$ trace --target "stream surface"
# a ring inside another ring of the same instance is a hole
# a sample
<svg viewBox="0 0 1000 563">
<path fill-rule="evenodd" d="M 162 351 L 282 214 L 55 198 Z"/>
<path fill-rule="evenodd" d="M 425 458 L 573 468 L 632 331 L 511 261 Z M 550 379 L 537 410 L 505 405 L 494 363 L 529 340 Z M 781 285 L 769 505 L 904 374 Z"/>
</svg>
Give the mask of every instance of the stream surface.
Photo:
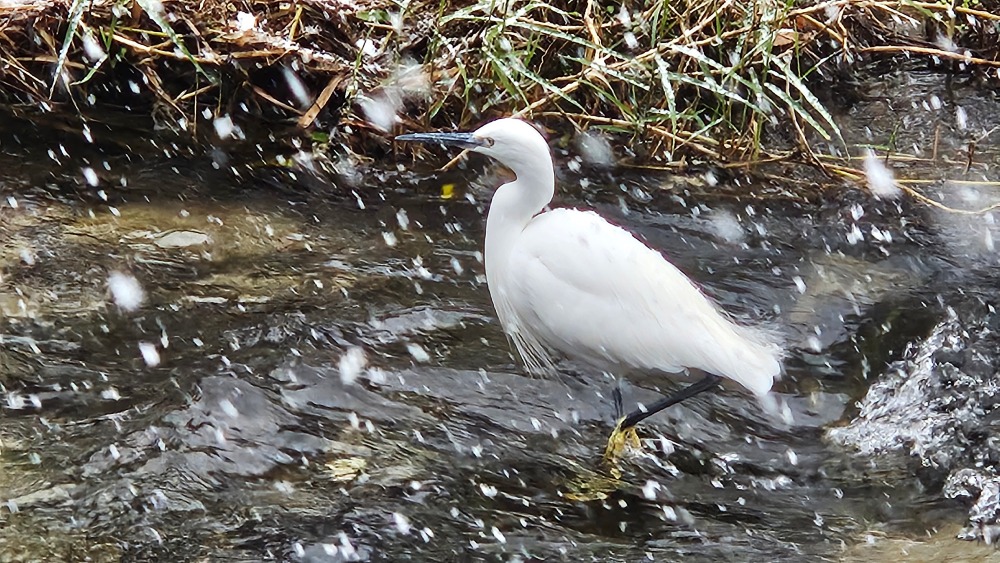
<svg viewBox="0 0 1000 563">
<path fill-rule="evenodd" d="M 679 388 L 683 381 L 658 374 L 609 375 L 564 360 L 559 378 L 530 377 L 515 363 L 488 298 L 481 253 L 487 201 L 503 174 L 477 157 L 457 172 L 434 172 L 450 155 L 436 151 L 417 164 L 380 163 L 321 181 L 303 172 L 267 171 L 249 143 L 194 150 L 155 138 L 109 139 L 92 123 L 92 143 L 78 133 L 45 136 L 13 120 L 0 127 L 0 533 L 0 560 L 421 561 L 754 561 L 998 559 L 992 546 L 964 538 L 994 540 L 1000 502 L 997 364 L 998 230 L 991 213 L 963 214 L 922 206 L 908 196 L 881 201 L 859 186 L 834 179 L 804 200 L 795 178 L 766 180 L 751 193 L 743 176 L 710 168 L 684 175 L 602 169 L 558 149 L 557 205 L 596 209 L 664 253 L 735 317 L 781 335 L 788 351 L 785 376 L 774 390 L 784 416 L 765 409 L 736 386 L 698 396 L 642 423 L 644 453 L 622 461 L 618 480 L 599 459 L 616 417 L 610 393 L 620 384 L 628 407 Z M 836 116 L 850 143 L 893 144 L 904 157 L 889 161 L 899 176 L 927 180 L 913 187 L 953 207 L 977 210 L 1000 200 L 992 139 L 981 140 L 968 166 L 968 143 L 1000 124 L 998 105 L 968 85 L 936 74 L 912 72 L 882 77 L 855 106 Z"/>
</svg>

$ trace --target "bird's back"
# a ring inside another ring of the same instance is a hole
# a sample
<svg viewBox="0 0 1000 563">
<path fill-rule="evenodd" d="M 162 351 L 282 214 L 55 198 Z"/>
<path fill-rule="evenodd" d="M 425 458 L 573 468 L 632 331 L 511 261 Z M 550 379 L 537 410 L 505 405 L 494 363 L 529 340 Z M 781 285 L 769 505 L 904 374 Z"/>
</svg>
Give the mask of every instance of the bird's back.
<svg viewBox="0 0 1000 563">
<path fill-rule="evenodd" d="M 543 363 L 530 356 L 540 344 L 595 364 L 677 372 L 693 367 L 734 380 L 759 395 L 766 393 L 780 372 L 780 349 L 754 330 L 734 324 L 709 301 L 690 280 L 659 254 L 636 239 L 631 233 L 604 220 L 595 213 L 559 208 L 533 218 L 513 245 L 501 287 L 491 290 L 501 318 L 528 364 Z"/>
</svg>

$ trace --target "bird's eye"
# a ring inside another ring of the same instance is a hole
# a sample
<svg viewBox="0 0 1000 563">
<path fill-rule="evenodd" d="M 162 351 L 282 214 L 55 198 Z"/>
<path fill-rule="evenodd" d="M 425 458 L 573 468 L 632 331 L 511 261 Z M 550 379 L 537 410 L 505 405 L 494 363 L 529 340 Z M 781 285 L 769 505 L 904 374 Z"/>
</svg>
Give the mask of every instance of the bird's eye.
<svg viewBox="0 0 1000 563">
<path fill-rule="evenodd" d="M 494 144 L 494 139 L 489 137 L 482 139 L 482 142 L 483 146 L 488 147 L 492 147 Z"/>
</svg>

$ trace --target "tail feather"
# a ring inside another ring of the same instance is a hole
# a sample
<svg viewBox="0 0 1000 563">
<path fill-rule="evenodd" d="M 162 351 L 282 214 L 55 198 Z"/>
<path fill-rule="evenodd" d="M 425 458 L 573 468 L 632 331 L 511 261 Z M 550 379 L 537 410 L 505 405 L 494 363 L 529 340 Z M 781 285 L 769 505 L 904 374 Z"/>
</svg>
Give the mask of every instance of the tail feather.
<svg viewBox="0 0 1000 563">
<path fill-rule="evenodd" d="M 735 324 L 731 325 L 735 338 L 731 339 L 734 345 L 728 346 L 715 357 L 713 372 L 738 382 L 758 396 L 766 395 L 771 389 L 775 380 L 780 379 L 783 350 L 773 337 L 759 330 Z"/>
</svg>

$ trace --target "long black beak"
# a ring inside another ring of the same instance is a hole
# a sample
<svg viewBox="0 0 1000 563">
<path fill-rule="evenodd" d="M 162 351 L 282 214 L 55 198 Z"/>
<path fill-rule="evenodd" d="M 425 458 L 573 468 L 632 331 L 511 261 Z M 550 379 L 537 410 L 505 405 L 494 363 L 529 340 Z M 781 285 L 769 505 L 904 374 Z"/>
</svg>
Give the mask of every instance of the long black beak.
<svg viewBox="0 0 1000 563">
<path fill-rule="evenodd" d="M 471 133 L 416 133 L 397 136 L 394 140 L 401 141 L 432 144 L 433 143 L 451 146 L 457 146 L 466 149 L 473 149 L 486 145 L 483 141 L 477 138 Z"/>
</svg>

